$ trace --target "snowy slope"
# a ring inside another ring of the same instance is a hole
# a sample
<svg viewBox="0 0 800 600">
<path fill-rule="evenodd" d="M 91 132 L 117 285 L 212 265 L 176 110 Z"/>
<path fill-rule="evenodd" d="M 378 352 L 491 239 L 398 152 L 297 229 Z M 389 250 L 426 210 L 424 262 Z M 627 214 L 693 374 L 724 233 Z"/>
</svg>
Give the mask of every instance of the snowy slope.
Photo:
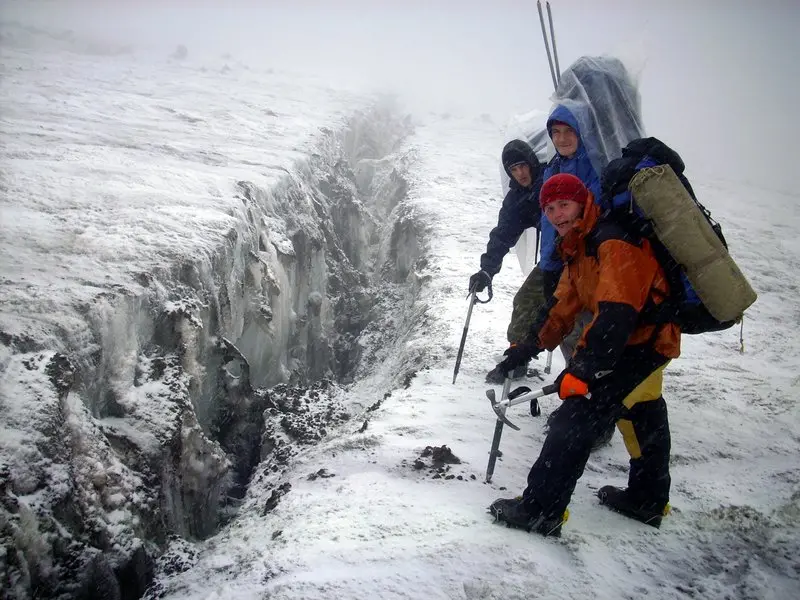
<svg viewBox="0 0 800 600">
<path fill-rule="evenodd" d="M 74 317 L 65 323 L 61 313 L 53 323 L 50 299 L 57 296 L 77 305 L 88 302 L 100 290 L 130 285 L 130 274 L 167 268 L 200 255 L 210 255 L 224 239 L 227 229 L 235 225 L 241 202 L 230 191 L 231 181 L 246 180 L 268 189 L 286 176 L 293 164 L 315 150 L 321 127 L 337 128 L 370 101 L 293 74 L 251 69 L 235 60 L 182 61 L 165 57 L 156 63 L 115 47 L 93 46 L 89 49 L 60 31 L 51 33 L 10 23 L 4 30 L 5 42 L 0 46 L 3 84 L 0 88 L 3 179 L 2 244 L 4 283 L 0 296 L 4 312 L 2 328 L 12 334 L 23 332 L 37 341 L 63 326 L 71 335 Z"/>
<path fill-rule="evenodd" d="M 424 355 L 424 366 L 406 389 L 394 390 L 372 414 L 365 432 L 352 426 L 299 456 L 285 476 L 250 490 L 253 508 L 215 538 L 198 547 L 191 570 L 159 581 L 166 598 L 483 598 L 785 598 L 795 597 L 800 588 L 798 523 L 800 471 L 797 460 L 800 431 L 797 399 L 800 340 L 790 324 L 797 322 L 798 246 L 786 233 L 800 229 L 797 198 L 758 195 L 759 212 L 742 210 L 754 202 L 753 190 L 697 183 L 702 199 L 723 222 L 734 253 L 761 296 L 745 322 L 745 354 L 739 352 L 738 330 L 684 340 L 683 356 L 672 364 L 665 381 L 673 434 L 673 512 L 658 532 L 599 507 L 592 492 L 604 483 L 625 483 L 627 460 L 620 438 L 592 456 L 570 506 L 571 517 L 559 542 L 494 525 L 484 509 L 496 497 L 520 494 L 530 465 L 541 445 L 543 418 L 533 419 L 522 405 L 509 412 L 523 431 L 505 431 L 493 484 L 482 483 L 495 419 L 484 395 L 483 376 L 505 345 L 503 334 L 513 292 L 521 278 L 512 256 L 495 281 L 495 300 L 475 309 L 457 385 L 449 383 L 466 310 L 464 290 L 499 205 L 496 161 L 498 129 L 477 119 L 441 121 L 430 117 L 407 142 L 416 154 L 410 196 L 431 225 L 426 283 L 419 297 L 430 323 L 418 328 L 407 349 Z M 445 477 L 437 477 L 424 448 L 447 445 L 462 462 L 446 466 Z M 269 489 L 288 482 L 292 486 L 270 513 L 259 511 Z M 373 393 L 374 381 L 350 389 L 355 396 Z M 542 401 L 545 417 L 558 400 Z M 308 477 L 323 468 L 332 477 Z"/>
</svg>

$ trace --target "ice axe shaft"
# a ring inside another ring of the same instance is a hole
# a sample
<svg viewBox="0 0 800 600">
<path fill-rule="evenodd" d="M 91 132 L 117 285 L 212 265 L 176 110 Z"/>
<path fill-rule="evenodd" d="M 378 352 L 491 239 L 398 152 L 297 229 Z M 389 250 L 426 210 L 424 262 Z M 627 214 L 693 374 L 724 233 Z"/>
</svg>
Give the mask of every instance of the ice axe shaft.
<svg viewBox="0 0 800 600">
<path fill-rule="evenodd" d="M 452 384 L 455 384 L 463 355 L 473 308 L 476 303 L 480 303 L 484 304 L 489 302 L 493 296 L 491 282 L 487 288 L 488 296 L 487 300 L 482 300 L 477 297 L 477 291 L 473 288 L 469 294 L 469 306 L 457 355 L 454 371 Z"/>
<path fill-rule="evenodd" d="M 454 371 L 452 384 L 455 384 L 457 376 L 459 371 L 460 365 L 462 359 L 470 321 L 473 308 L 477 300 L 475 291 L 472 291 L 469 297 L 470 301 L 468 310 L 458 351 Z"/>
<path fill-rule="evenodd" d="M 502 434 L 504 419 L 498 418 L 496 424 L 487 467 L 486 477 L 485 482 L 490 484 L 499 452 L 499 446 Z M 501 402 L 506 399 L 512 382 L 511 378 L 507 377 L 504 382 L 503 389 L 501 395 Z M 487 391 L 490 400 L 494 405 L 495 393 L 492 389 Z"/>
</svg>

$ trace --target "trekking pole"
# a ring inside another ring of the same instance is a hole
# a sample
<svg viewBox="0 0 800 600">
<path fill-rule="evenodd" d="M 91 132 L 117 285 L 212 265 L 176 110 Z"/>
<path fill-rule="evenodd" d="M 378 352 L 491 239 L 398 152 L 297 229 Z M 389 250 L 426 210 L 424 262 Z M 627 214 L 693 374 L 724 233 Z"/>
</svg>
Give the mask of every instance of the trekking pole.
<svg viewBox="0 0 800 600">
<path fill-rule="evenodd" d="M 469 306 L 457 355 L 452 384 L 455 384 L 463 354 L 466 340 L 473 307 L 477 303 L 487 303 L 491 300 L 493 295 L 491 283 L 490 282 L 487 289 L 488 293 L 488 298 L 485 300 L 481 300 L 477 297 L 477 293 L 474 287 L 470 291 L 468 298 L 470 299 Z"/>
<path fill-rule="evenodd" d="M 542 32 L 543 39 L 545 47 L 552 79 L 554 85 L 554 89 L 558 87 L 558 81 L 555 72 L 546 30 L 543 13 L 542 11 L 541 0 L 537 0 L 537 6 Z M 549 1 L 548 3 L 548 13 L 549 11 Z"/>
<path fill-rule="evenodd" d="M 550 30 L 550 38 L 552 45 L 553 56 L 555 68 L 556 83 L 560 85 L 560 68 L 558 59 L 552 14 L 549 0 L 546 3 L 546 7 Z"/>
</svg>

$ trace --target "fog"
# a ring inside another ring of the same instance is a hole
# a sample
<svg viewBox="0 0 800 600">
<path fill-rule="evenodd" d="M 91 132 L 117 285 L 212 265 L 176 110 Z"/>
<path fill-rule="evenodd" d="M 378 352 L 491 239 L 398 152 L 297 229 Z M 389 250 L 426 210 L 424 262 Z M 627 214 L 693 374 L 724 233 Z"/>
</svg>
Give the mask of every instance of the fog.
<svg viewBox="0 0 800 600">
<path fill-rule="evenodd" d="M 551 81 L 543 46 L 535 1 L 360 1 L 356 0 L 271 2 L 78 2 L 2 0 L 2 20 L 28 23 L 134 46 L 136 52 L 164 59 L 179 43 L 187 46 L 190 60 L 218 59 L 225 53 L 242 65 L 317 73 L 335 87 L 343 86 L 399 92 L 418 112 L 467 110 L 490 115 L 501 125 L 514 113 L 550 108 Z M 675 147 L 685 158 L 690 175 L 746 183 L 796 195 L 792 173 L 800 156 L 794 142 L 800 137 L 800 126 L 793 110 L 799 103 L 800 3 L 791 0 L 766 2 L 709 0 L 671 2 L 556 0 L 552 2 L 561 69 L 583 54 L 611 53 L 624 58 L 640 79 L 646 131 Z"/>
</svg>

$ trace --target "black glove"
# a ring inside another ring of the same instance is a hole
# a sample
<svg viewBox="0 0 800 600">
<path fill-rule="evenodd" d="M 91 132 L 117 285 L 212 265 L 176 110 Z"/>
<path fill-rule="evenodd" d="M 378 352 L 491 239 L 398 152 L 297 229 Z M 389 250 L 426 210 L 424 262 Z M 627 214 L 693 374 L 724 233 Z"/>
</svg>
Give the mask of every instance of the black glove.
<svg viewBox="0 0 800 600">
<path fill-rule="evenodd" d="M 469 282 L 469 292 L 472 293 L 473 291 L 477 293 L 482 292 L 485 288 L 491 284 L 492 278 L 486 271 L 481 270 L 470 277 Z"/>
<path fill-rule="evenodd" d="M 502 372 L 506 375 L 518 367 L 526 364 L 543 350 L 535 344 L 530 342 L 513 343 L 504 353 L 505 358 L 498 366 Z"/>
</svg>

